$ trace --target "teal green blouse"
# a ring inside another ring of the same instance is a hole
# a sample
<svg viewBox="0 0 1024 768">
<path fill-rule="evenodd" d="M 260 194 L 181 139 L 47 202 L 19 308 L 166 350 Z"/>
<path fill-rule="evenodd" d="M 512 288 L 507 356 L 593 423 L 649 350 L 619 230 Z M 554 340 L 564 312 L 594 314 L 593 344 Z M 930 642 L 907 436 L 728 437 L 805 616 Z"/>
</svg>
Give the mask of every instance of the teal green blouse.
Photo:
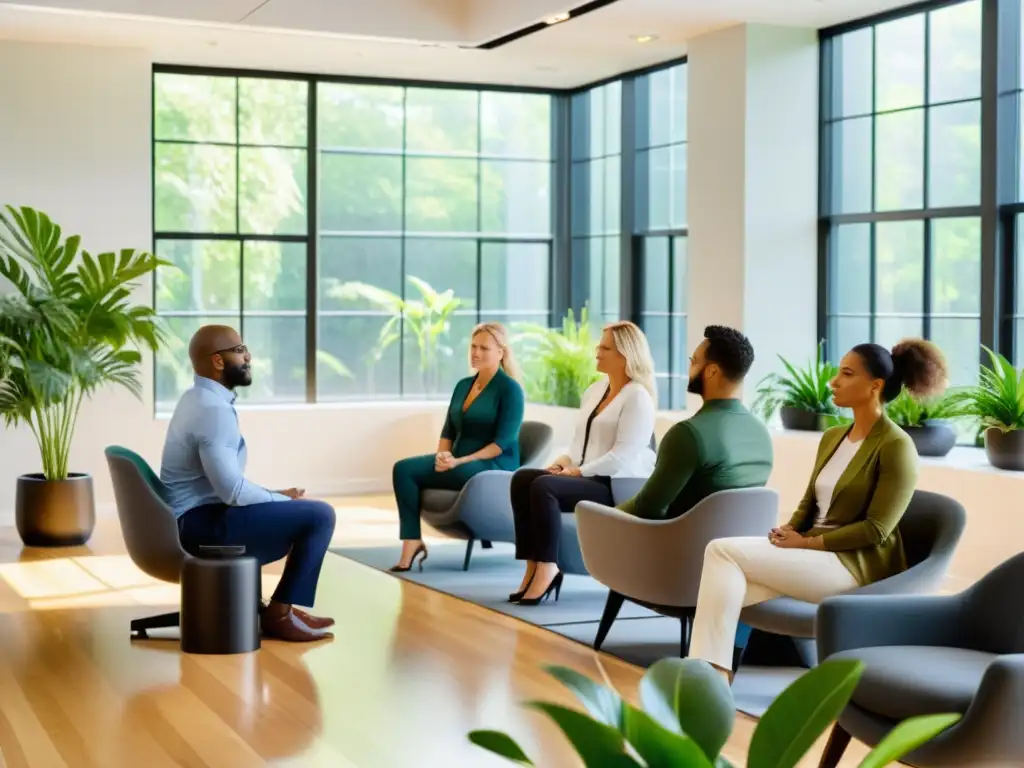
<svg viewBox="0 0 1024 768">
<path fill-rule="evenodd" d="M 500 369 L 464 413 L 463 404 L 476 379 L 475 375 L 460 380 L 455 387 L 441 434 L 442 439 L 452 440 L 452 453 L 456 458 L 469 455 L 494 442 L 503 452 L 491 461 L 496 469 L 515 470 L 520 467 L 519 434 L 524 415 L 525 401 L 524 393 L 518 382 Z"/>
</svg>

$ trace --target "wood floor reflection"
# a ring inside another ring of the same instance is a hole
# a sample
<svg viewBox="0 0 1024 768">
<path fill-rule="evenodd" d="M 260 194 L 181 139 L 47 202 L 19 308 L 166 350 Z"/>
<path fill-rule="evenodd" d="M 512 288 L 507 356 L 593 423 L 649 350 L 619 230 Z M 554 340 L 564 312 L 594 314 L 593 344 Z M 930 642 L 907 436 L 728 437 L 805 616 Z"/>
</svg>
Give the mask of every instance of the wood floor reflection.
<svg viewBox="0 0 1024 768">
<path fill-rule="evenodd" d="M 507 766 L 469 743 L 464 736 L 472 728 L 498 728 L 510 732 L 540 766 L 578 765 L 557 729 L 542 716 L 522 708 L 522 701 L 541 698 L 574 705 L 573 699 L 540 669 L 542 664 L 562 664 L 611 683 L 633 700 L 642 670 L 540 629 L 329 554 L 324 565 L 316 610 L 338 618 L 336 638 L 313 646 L 266 641 L 258 654 L 218 657 L 182 655 L 172 630 L 162 639 L 130 642 L 127 624 L 132 617 L 165 611 L 177 601 L 177 588 L 151 580 L 134 568 L 123 549 L 116 520 L 104 520 L 88 547 L 60 550 L 23 550 L 13 529 L 0 531 L 0 749 L 4 765 L 19 768 L 97 766 L 382 766 Z M 382 499 L 339 500 L 338 542 L 372 544 L 396 539 L 397 531 Z M 755 723 L 740 715 L 727 755 L 740 766 Z M 856 765 L 864 749 L 850 749 L 848 765 Z M 276 573 L 265 574 L 266 589 L 272 589 Z M 812 754 L 803 765 L 817 764 Z"/>
</svg>

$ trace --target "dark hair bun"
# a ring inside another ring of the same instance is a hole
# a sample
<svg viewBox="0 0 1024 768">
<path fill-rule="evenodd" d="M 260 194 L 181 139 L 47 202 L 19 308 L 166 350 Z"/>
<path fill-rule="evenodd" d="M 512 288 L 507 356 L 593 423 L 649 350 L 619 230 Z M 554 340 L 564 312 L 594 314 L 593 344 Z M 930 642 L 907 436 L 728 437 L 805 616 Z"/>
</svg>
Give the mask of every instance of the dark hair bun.
<svg viewBox="0 0 1024 768">
<path fill-rule="evenodd" d="M 914 397 L 921 398 L 931 397 L 944 393 L 948 382 L 948 368 L 944 354 L 934 342 L 918 338 L 910 338 L 902 340 L 892 348 L 893 372 L 892 381 L 886 383 L 886 391 L 895 384 L 895 397 L 904 386 Z"/>
</svg>

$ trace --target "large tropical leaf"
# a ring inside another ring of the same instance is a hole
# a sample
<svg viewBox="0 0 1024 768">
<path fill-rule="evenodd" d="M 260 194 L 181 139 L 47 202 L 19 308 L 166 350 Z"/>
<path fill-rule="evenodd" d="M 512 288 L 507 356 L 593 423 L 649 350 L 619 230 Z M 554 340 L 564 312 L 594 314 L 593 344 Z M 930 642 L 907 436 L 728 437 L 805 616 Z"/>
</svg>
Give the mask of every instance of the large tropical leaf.
<svg viewBox="0 0 1024 768">
<path fill-rule="evenodd" d="M 859 768 L 882 768 L 896 762 L 915 749 L 961 720 L 961 714 L 936 714 L 911 718 L 902 722 L 890 731 L 861 763 Z"/>
<path fill-rule="evenodd" d="M 471 742 L 491 752 L 521 765 L 534 765 L 522 749 L 511 737 L 504 733 L 491 730 L 477 730 L 469 733 L 468 737 Z"/>
<path fill-rule="evenodd" d="M 651 715 L 628 704 L 625 713 L 625 730 L 627 741 L 644 761 L 646 768 L 716 768 L 716 764 L 693 738 L 672 728 L 668 728 L 654 719 Z"/>
<path fill-rule="evenodd" d="M 570 668 L 559 666 L 545 666 L 545 670 L 561 682 L 574 693 L 594 719 L 621 731 L 624 725 L 623 714 L 624 703 L 617 692 Z"/>
<path fill-rule="evenodd" d="M 545 713 L 558 725 L 580 756 L 586 768 L 643 768 L 626 753 L 624 736 L 616 729 L 592 719 L 583 713 L 554 704 L 543 702 L 530 702 L 529 706 Z"/>
</svg>

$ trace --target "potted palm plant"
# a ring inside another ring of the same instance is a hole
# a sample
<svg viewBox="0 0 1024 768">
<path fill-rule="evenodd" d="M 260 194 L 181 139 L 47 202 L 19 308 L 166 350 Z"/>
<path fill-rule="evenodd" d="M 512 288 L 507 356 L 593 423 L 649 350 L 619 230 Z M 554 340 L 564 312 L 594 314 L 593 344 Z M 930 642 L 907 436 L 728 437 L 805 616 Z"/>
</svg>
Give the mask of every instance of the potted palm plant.
<svg viewBox="0 0 1024 768">
<path fill-rule="evenodd" d="M 64 546 L 84 543 L 91 535 L 95 522 L 92 476 L 69 470 L 69 458 L 79 410 L 84 400 L 105 385 L 116 384 L 141 397 L 138 367 L 141 360 L 140 343 L 156 351 L 161 337 L 152 307 L 132 303 L 131 294 L 135 281 L 165 263 L 150 254 L 129 249 L 93 255 L 80 249 L 80 236 L 74 235 L 62 240 L 62 230 L 47 215 L 32 208 L 6 206 L 6 213 L 0 212 L 0 274 L 14 289 L 0 297 L 0 412 L 7 427 L 28 426 L 38 446 L 43 471 L 18 477 L 16 496 L 16 526 L 24 544 L 31 546 Z"/>
<path fill-rule="evenodd" d="M 995 352 L 987 347 L 983 347 L 991 361 L 991 366 L 981 366 L 978 385 L 964 390 L 957 395 L 957 400 L 968 414 L 980 420 L 987 457 L 992 465 L 998 468 L 1015 471 L 1024 471 L 1024 370 L 1018 370 L 1002 355 Z"/>
<path fill-rule="evenodd" d="M 955 421 L 965 416 L 965 407 L 957 392 L 951 391 L 938 397 L 924 400 L 915 399 L 905 388 L 894 400 L 887 404 L 886 409 L 890 419 L 910 435 L 914 442 L 920 456 L 938 457 L 945 456 L 955 446 L 957 439 L 957 432 L 953 425 Z"/>
<path fill-rule="evenodd" d="M 561 328 L 549 328 L 543 325 L 531 323 L 517 323 L 513 326 L 516 332 L 512 342 L 523 351 L 526 397 L 531 402 L 578 409 L 582 394 L 599 376 L 595 364 L 595 350 L 596 340 L 592 337 L 587 306 L 583 306 L 578 324 L 571 308 L 564 318 Z"/>
<path fill-rule="evenodd" d="M 721 754 L 734 726 L 736 706 L 729 686 L 707 661 L 688 659 L 662 659 L 648 669 L 639 685 L 640 708 L 632 705 L 614 691 L 568 668 L 553 666 L 544 668 L 577 696 L 586 712 L 547 702 L 530 702 L 528 706 L 547 715 L 561 729 L 586 766 L 708 768 L 731 768 L 732 763 Z M 829 725 L 838 718 L 850 699 L 864 670 L 862 661 L 827 660 L 800 677 L 779 695 L 760 719 L 750 742 L 747 765 L 794 768 Z M 954 725 L 962 718 L 957 713 L 913 717 L 895 726 L 859 765 L 864 768 L 889 765 Z M 520 765 L 534 765 L 512 737 L 500 731 L 479 730 L 469 733 L 471 743 Z"/>
<path fill-rule="evenodd" d="M 797 368 L 781 355 L 779 357 L 785 369 L 786 374 L 770 373 L 759 382 L 753 408 L 768 422 L 778 410 L 784 427 L 793 430 L 818 431 L 838 417 L 839 411 L 833 402 L 829 382 L 838 372 L 838 367 L 823 358 L 823 342 L 819 342 L 816 359 L 803 368 Z"/>
</svg>

